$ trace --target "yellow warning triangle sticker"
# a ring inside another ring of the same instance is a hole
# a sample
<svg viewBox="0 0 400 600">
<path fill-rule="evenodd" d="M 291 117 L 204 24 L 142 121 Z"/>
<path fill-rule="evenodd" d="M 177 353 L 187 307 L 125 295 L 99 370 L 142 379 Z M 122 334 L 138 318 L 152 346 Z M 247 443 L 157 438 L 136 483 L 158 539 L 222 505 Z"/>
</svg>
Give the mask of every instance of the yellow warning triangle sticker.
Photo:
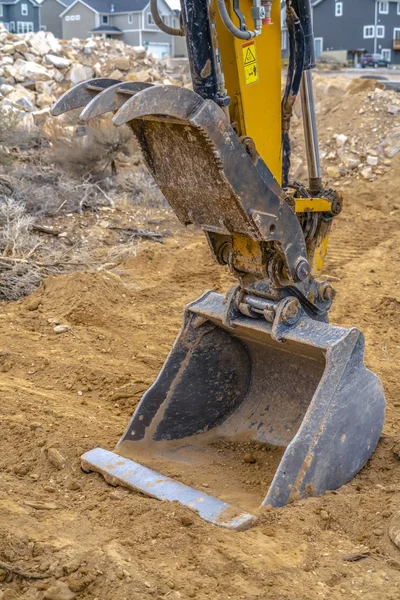
<svg viewBox="0 0 400 600">
<path fill-rule="evenodd" d="M 247 49 L 244 61 L 244 65 L 246 65 L 250 63 L 255 62 L 255 57 L 250 47 Z"/>
</svg>

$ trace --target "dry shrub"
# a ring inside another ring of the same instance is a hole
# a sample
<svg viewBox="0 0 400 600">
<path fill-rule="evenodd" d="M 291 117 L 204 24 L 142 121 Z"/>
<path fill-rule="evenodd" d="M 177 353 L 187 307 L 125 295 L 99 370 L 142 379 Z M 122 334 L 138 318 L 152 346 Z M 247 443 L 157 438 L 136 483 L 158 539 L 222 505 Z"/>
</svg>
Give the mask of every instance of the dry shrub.
<svg viewBox="0 0 400 600">
<path fill-rule="evenodd" d="M 89 175 L 79 181 L 61 170 L 61 168 L 28 164 L 17 165 L 13 168 L 8 170 L 9 178 L 14 188 L 13 197 L 24 205 L 27 213 L 36 217 L 55 216 L 60 214 L 81 212 L 85 210 L 96 211 L 102 206 L 109 206 L 113 204 L 112 198 L 108 195 L 109 187 L 109 178 L 97 181 Z"/>
<path fill-rule="evenodd" d="M 128 259 L 136 256 L 138 251 L 138 244 L 137 239 L 133 241 L 128 241 L 127 243 L 116 246 L 109 250 L 105 260 L 106 264 L 112 263 L 117 264 L 121 263 Z"/>
<path fill-rule="evenodd" d="M 39 238 L 30 231 L 35 219 L 26 213 L 24 205 L 13 198 L 0 196 L 0 300 L 16 300 L 29 294 L 40 285 L 42 278 L 39 268 L 34 264 L 27 260 L 40 245 Z"/>
<path fill-rule="evenodd" d="M 40 243 L 38 237 L 32 234 L 30 230 L 34 222 L 34 218 L 26 213 L 24 205 L 13 198 L 9 198 L 3 197 L 0 201 L 0 250 L 3 256 L 10 257 L 23 257 L 30 254 Z"/>
<path fill-rule="evenodd" d="M 117 183 L 117 191 L 127 200 L 130 205 L 151 208 L 168 208 L 169 206 L 165 198 L 152 177 L 145 167 L 137 167 L 127 172 L 122 173 L 118 176 Z"/>
<path fill-rule="evenodd" d="M 0 301 L 15 301 L 32 293 L 42 283 L 42 276 L 38 267 L 31 263 L 15 262 L 17 263 L 6 263 L 0 258 Z"/>
<path fill-rule="evenodd" d="M 17 113 L 11 110 L 7 110 L 0 107 L 0 164 L 5 165 L 12 163 L 12 157 L 9 151 L 9 147 L 14 145 L 15 140 L 19 126 L 20 126 L 21 118 Z"/>
<path fill-rule="evenodd" d="M 24 127 L 23 116 L 20 111 L 15 111 L 10 108 L 6 108 L 0 107 L 0 164 L 5 165 L 10 164 L 15 157 L 10 150 L 16 149 L 21 150 L 28 150 L 35 148 L 41 144 L 39 132 L 30 130 Z"/>
<path fill-rule="evenodd" d="M 104 120 L 92 122 L 86 127 L 77 128 L 74 135 L 69 137 L 58 137 L 52 141 L 52 147 L 51 158 L 55 164 L 74 177 L 83 177 L 89 175 L 105 176 L 107 171 L 111 171 L 112 176 L 116 174 L 115 162 L 118 154 L 122 154 L 130 157 L 136 150 L 134 141 L 131 133 L 127 127 L 115 127 L 110 120 Z"/>
</svg>

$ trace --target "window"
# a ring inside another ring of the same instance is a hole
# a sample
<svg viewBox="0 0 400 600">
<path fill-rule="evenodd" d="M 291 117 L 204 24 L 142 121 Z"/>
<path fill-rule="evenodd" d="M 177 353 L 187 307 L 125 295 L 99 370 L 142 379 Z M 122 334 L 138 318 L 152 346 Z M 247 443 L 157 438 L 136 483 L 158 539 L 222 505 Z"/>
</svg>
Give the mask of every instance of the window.
<svg viewBox="0 0 400 600">
<path fill-rule="evenodd" d="M 9 30 L 11 33 L 15 33 L 15 21 L 14 23 L 13 21 L 9 23 Z"/>
<path fill-rule="evenodd" d="M 147 24 L 149 25 L 153 25 L 154 23 L 154 21 L 152 17 L 151 13 L 148 13 L 147 16 Z"/>
<path fill-rule="evenodd" d="M 128 22 L 129 24 L 133 24 L 133 14 L 129 14 L 128 17 Z"/>
<path fill-rule="evenodd" d="M 102 24 L 107 24 L 109 23 L 109 19 L 107 15 L 102 15 Z"/>
<path fill-rule="evenodd" d="M 47 26 L 43 25 L 41 25 L 40 28 L 41 31 L 47 31 Z"/>
<path fill-rule="evenodd" d="M 379 38 L 384 38 L 385 36 L 385 26 L 379 25 L 377 25 L 376 30 L 376 37 Z"/>
<path fill-rule="evenodd" d="M 23 16 L 27 16 L 28 14 L 28 4 L 24 3 L 22 3 L 21 6 L 21 15 Z"/>
<path fill-rule="evenodd" d="M 364 26 L 363 31 L 363 38 L 365 39 L 370 38 L 374 38 L 375 34 L 375 26 L 373 25 L 369 26 Z"/>
<path fill-rule="evenodd" d="M 394 28 L 393 33 L 393 39 L 396 40 L 400 40 L 400 28 Z"/>
<path fill-rule="evenodd" d="M 70 16 L 68 15 L 66 16 L 65 17 L 65 21 L 70 21 Z"/>
<path fill-rule="evenodd" d="M 287 50 L 287 39 L 288 33 L 286 30 L 282 30 L 281 43 L 281 50 Z"/>
<path fill-rule="evenodd" d="M 335 5 L 335 16 L 338 17 L 342 16 L 343 14 L 343 2 L 336 2 Z"/>
<path fill-rule="evenodd" d="M 400 15 L 400 1 L 397 5 L 397 15 Z"/>
<path fill-rule="evenodd" d="M 3 17 L 3 5 L 0 5 L 0 17 Z"/>
<path fill-rule="evenodd" d="M 391 60 L 391 49 L 382 49 L 381 52 L 382 58 L 390 62 Z"/>
<path fill-rule="evenodd" d="M 17 33 L 19 34 L 23 34 L 31 32 L 33 32 L 33 23 L 31 22 L 17 22 Z"/>
<path fill-rule="evenodd" d="M 389 12 L 389 2 L 387 1 L 382 1 L 378 2 L 378 10 L 380 14 L 388 14 Z"/>
<path fill-rule="evenodd" d="M 75 16 L 75 20 L 78 21 L 81 19 L 81 14 L 80 16 L 79 14 Z"/>
<path fill-rule="evenodd" d="M 169 16 L 165 15 L 162 15 L 162 19 L 165 24 L 168 25 L 169 25 Z"/>
<path fill-rule="evenodd" d="M 71 15 L 70 18 L 71 21 L 74 21 L 75 19 L 75 15 Z"/>
<path fill-rule="evenodd" d="M 314 38 L 314 43 L 315 55 L 316 57 L 320 57 L 322 55 L 323 51 L 323 38 L 319 37 L 315 37 L 317 38 Z"/>
</svg>

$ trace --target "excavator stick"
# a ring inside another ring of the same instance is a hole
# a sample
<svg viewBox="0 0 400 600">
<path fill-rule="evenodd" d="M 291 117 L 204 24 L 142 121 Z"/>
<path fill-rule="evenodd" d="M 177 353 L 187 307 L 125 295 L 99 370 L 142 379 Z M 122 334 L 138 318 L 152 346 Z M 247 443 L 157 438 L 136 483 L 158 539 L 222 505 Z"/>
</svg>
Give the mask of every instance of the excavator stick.
<svg viewBox="0 0 400 600">
<path fill-rule="evenodd" d="M 328 324 L 328 312 L 335 294 L 329 282 L 318 279 L 333 218 L 341 211 L 341 195 L 323 188 L 319 166 L 310 69 L 313 65 L 310 0 L 287 0 L 288 27 L 295 55 L 289 62 L 288 80 L 281 108 L 280 91 L 280 2 L 262 2 L 241 0 L 243 13 L 230 1 L 182 0 L 182 28 L 173 34 L 186 34 L 194 90 L 104 79 L 82 82 L 64 94 L 53 108 L 53 115 L 82 107 L 81 119 L 86 121 L 111 112 L 115 126 L 128 125 L 136 138 L 150 172 L 182 224 L 193 223 L 203 230 L 216 263 L 227 266 L 238 282 L 225 296 L 211 291 L 186 307 L 183 327 L 157 379 L 142 398 L 114 452 L 97 448 L 81 457 L 84 470 L 100 472 L 110 484 L 121 485 L 159 499 L 179 502 L 213 524 L 239 530 L 249 528 L 256 520 L 258 506 L 284 507 L 289 502 L 341 487 L 359 472 L 376 447 L 383 426 L 385 402 L 380 380 L 364 366 L 364 340 L 360 330 L 343 328 Z M 309 170 L 309 186 L 288 182 L 290 155 L 289 131 L 291 112 L 300 84 Z M 242 462 L 246 448 L 265 451 L 275 466 L 272 478 L 260 470 L 261 493 L 253 494 L 250 482 L 238 481 L 234 460 Z M 159 17 L 156 0 L 150 0 L 154 21 L 169 30 Z M 240 17 L 240 28 L 232 20 Z"/>
</svg>

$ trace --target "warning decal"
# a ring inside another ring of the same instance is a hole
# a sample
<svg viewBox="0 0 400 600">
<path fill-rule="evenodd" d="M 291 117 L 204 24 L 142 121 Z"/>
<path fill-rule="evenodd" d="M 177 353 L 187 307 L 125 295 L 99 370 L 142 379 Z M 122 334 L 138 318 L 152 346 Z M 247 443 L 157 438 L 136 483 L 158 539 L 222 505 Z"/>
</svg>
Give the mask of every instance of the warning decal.
<svg viewBox="0 0 400 600">
<path fill-rule="evenodd" d="M 253 83 L 258 82 L 259 78 L 258 73 L 258 69 L 256 51 L 255 41 L 251 41 L 242 46 L 242 51 L 244 68 L 245 78 L 245 83 L 248 85 Z"/>
</svg>

